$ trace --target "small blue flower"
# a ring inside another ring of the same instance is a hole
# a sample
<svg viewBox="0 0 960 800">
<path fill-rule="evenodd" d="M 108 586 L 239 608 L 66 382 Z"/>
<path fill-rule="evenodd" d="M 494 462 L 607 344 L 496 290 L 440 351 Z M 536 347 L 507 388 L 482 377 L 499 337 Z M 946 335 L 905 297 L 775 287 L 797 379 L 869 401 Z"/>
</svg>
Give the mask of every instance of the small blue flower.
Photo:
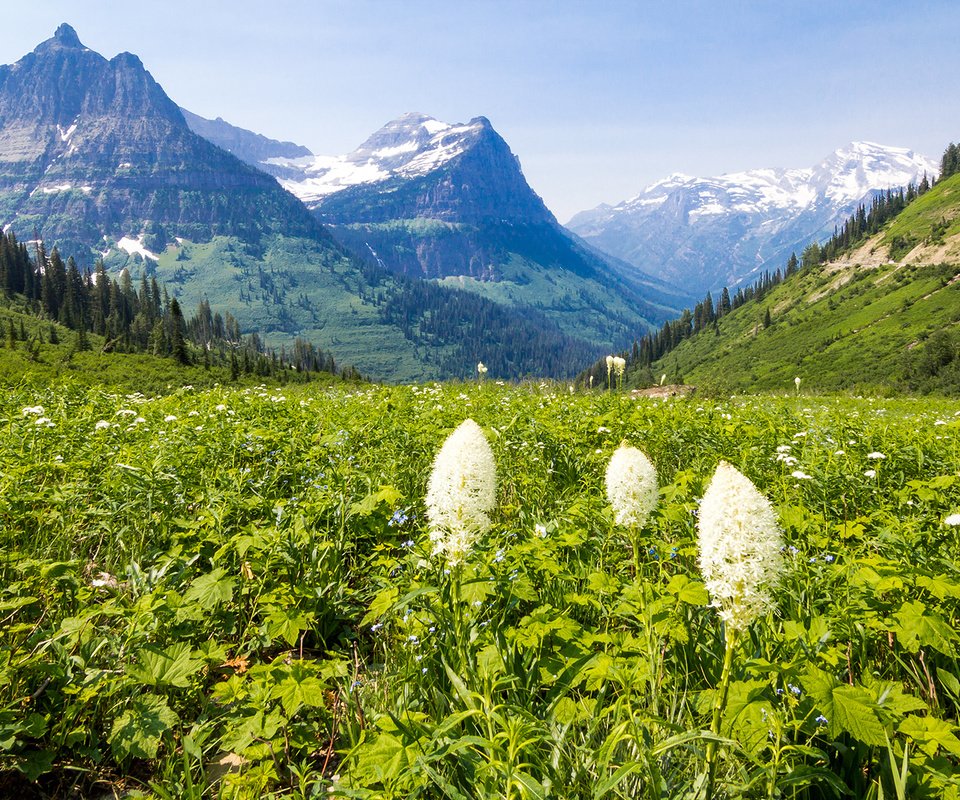
<svg viewBox="0 0 960 800">
<path fill-rule="evenodd" d="M 835 557 L 831 554 L 827 554 L 824 556 L 824 560 L 828 563 L 832 563 L 835 559 Z"/>
<path fill-rule="evenodd" d="M 825 725 L 828 723 L 828 719 L 823 715 L 822 714 L 817 717 L 815 721 L 820 725 Z"/>
</svg>

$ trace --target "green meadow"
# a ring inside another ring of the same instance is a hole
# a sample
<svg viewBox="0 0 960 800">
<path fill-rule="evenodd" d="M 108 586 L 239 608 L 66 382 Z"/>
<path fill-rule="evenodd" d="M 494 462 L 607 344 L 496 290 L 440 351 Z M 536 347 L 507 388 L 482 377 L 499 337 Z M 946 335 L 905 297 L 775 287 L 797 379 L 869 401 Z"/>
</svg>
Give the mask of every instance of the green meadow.
<svg viewBox="0 0 960 800">
<path fill-rule="evenodd" d="M 0 408 L 0 795 L 23 797 L 682 798 L 701 792 L 706 749 L 716 748 L 715 798 L 957 798 L 960 794 L 960 567 L 960 402 L 805 395 L 631 401 L 618 393 L 573 393 L 559 383 L 401 386 L 308 386 L 182 389 L 154 397 L 75 386 L 7 389 Z M 743 472 L 774 506 L 783 534 L 782 573 L 772 606 L 738 640 L 719 730 L 710 730 L 724 658 L 724 631 L 698 568 L 698 501 L 721 459 Z M 481 425 L 497 459 L 498 488 L 492 528 L 461 564 L 452 567 L 432 553 L 423 501 L 434 457 L 448 434 L 467 417 Z M 623 440 L 645 452 L 658 469 L 659 503 L 641 530 L 618 528 L 604 494 L 605 465 Z"/>
</svg>

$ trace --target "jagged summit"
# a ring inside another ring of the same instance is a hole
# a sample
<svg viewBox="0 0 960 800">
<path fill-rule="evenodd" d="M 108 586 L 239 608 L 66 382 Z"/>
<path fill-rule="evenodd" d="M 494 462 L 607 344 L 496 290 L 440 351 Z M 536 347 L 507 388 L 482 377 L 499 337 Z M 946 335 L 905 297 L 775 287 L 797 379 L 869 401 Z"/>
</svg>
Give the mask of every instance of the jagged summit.
<svg viewBox="0 0 960 800">
<path fill-rule="evenodd" d="M 0 66 L 0 224 L 24 237 L 36 230 L 47 240 L 89 264 L 94 246 L 105 237 L 112 242 L 138 235 L 148 223 L 160 244 L 173 236 L 204 239 L 221 232 L 262 231 L 278 228 L 311 234 L 319 229 L 304 208 L 267 177 L 190 132 L 179 109 L 134 54 L 122 53 L 109 60 L 82 45 L 76 31 L 65 23 L 46 41 L 12 65 Z"/>
<path fill-rule="evenodd" d="M 72 50 L 89 51 L 81 41 L 75 29 L 70 25 L 66 23 L 62 23 L 55 31 L 52 37 L 43 41 L 35 47 L 32 54 L 39 55 L 52 51 L 63 50 Z"/>
<path fill-rule="evenodd" d="M 67 47 L 83 47 L 78 35 L 73 27 L 66 23 L 62 23 L 55 31 L 53 39 L 62 46 Z"/>
</svg>

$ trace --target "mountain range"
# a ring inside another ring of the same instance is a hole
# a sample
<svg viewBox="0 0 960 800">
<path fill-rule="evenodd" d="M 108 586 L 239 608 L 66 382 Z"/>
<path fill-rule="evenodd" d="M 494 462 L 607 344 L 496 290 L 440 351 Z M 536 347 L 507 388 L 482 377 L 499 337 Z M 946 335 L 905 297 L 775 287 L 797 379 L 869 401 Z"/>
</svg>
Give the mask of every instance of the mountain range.
<svg viewBox="0 0 960 800">
<path fill-rule="evenodd" d="M 707 179 L 674 174 L 645 188 L 635 197 L 613 206 L 605 205 L 576 214 L 566 226 L 599 249 L 667 281 L 686 287 L 699 296 L 708 291 L 752 283 L 763 271 L 781 269 L 794 250 L 798 255 L 808 243 L 829 236 L 862 203 L 868 204 L 876 192 L 921 182 L 925 174 L 931 181 L 938 172 L 938 164 L 910 150 L 865 142 L 854 142 L 833 152 L 814 167 L 799 169 L 756 169 Z"/>
<path fill-rule="evenodd" d="M 396 274 L 434 280 L 445 286 L 468 290 L 510 307 L 528 306 L 539 310 L 569 333 L 597 343 L 627 341 L 647 324 L 664 318 L 686 301 L 684 292 L 591 248 L 562 227 L 526 181 L 518 159 L 484 116 L 465 123 L 449 124 L 420 113 L 409 113 L 384 125 L 351 153 L 335 157 L 306 155 L 292 157 L 280 154 L 281 143 L 272 143 L 271 156 L 251 158 L 252 163 L 276 176 L 284 187 L 299 198 L 350 252 Z M 221 126 L 212 135 L 219 146 L 229 146 L 236 134 Z"/>
<path fill-rule="evenodd" d="M 353 221 L 396 225 L 385 211 L 401 215 L 427 206 L 415 198 L 405 205 L 399 198 L 432 197 L 431 216 L 404 218 L 400 226 L 446 227 L 478 253 L 472 263 L 441 242 L 453 266 L 442 274 L 407 271 L 386 245 L 386 229 L 348 238 L 352 229 L 345 211 L 332 226 L 330 210 L 307 206 L 251 161 L 307 158 L 305 149 L 182 112 L 135 57 L 125 52 L 109 60 L 85 47 L 71 26 L 64 26 L 15 64 L 0 68 L 0 222 L 22 240 L 38 238 L 87 266 L 100 257 L 114 275 L 126 268 L 135 280 L 143 273 L 155 275 L 187 310 L 206 299 L 214 311 L 231 311 L 247 332 L 257 331 L 269 345 L 280 346 L 303 337 L 374 377 L 402 380 L 470 375 L 481 359 L 494 375 L 573 374 L 582 360 L 626 340 L 676 311 L 669 289 L 649 280 L 654 298 L 559 226 L 524 180 L 509 149 L 488 124 L 458 152 L 417 173 L 418 183 L 390 184 L 393 205 L 349 194 L 353 206 L 385 206 L 379 217 L 372 211 Z M 511 215 L 496 220 L 494 204 Z M 501 240 L 486 239 L 488 223 Z M 442 191 L 450 177 L 464 182 Z M 294 169 L 277 163 L 273 172 Z"/>
<path fill-rule="evenodd" d="M 87 267 L 100 258 L 114 275 L 155 276 L 188 312 L 202 301 L 239 319 L 243 332 L 257 332 L 268 345 L 283 346 L 304 338 L 375 378 L 406 380 L 469 376 L 481 359 L 495 376 L 572 375 L 597 355 L 623 346 L 672 317 L 705 287 L 733 285 L 827 230 L 872 192 L 936 169 L 910 152 L 857 143 L 809 170 L 763 170 L 705 180 L 674 176 L 651 187 L 632 201 L 580 214 L 564 229 L 526 181 L 517 156 L 484 116 L 453 124 L 414 112 L 387 123 L 348 155 L 318 157 L 301 145 L 276 140 L 179 108 L 134 55 L 124 52 L 109 60 L 85 47 L 67 24 L 16 63 L 0 67 L 0 223 L 23 240 L 40 239 Z"/>
</svg>

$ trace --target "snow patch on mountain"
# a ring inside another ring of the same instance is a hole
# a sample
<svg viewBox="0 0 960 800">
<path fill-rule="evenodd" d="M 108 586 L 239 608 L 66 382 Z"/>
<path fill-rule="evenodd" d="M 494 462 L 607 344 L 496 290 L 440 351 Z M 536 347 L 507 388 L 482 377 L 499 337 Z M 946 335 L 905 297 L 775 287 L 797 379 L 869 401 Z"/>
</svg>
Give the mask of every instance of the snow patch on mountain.
<svg viewBox="0 0 960 800">
<path fill-rule="evenodd" d="M 409 113 L 387 124 L 351 153 L 338 156 L 318 156 L 293 159 L 271 158 L 264 162 L 268 167 L 283 168 L 284 174 L 278 178 L 282 186 L 306 203 L 315 203 L 330 195 L 355 185 L 379 183 L 394 178 L 411 178 L 427 175 L 465 152 L 489 123 L 481 117 L 464 124 L 449 124 L 419 113 Z"/>
<path fill-rule="evenodd" d="M 139 255 L 143 258 L 158 261 L 159 256 L 145 248 L 142 242 L 142 236 L 135 238 L 124 236 L 117 243 L 117 247 L 130 255 Z"/>
</svg>

